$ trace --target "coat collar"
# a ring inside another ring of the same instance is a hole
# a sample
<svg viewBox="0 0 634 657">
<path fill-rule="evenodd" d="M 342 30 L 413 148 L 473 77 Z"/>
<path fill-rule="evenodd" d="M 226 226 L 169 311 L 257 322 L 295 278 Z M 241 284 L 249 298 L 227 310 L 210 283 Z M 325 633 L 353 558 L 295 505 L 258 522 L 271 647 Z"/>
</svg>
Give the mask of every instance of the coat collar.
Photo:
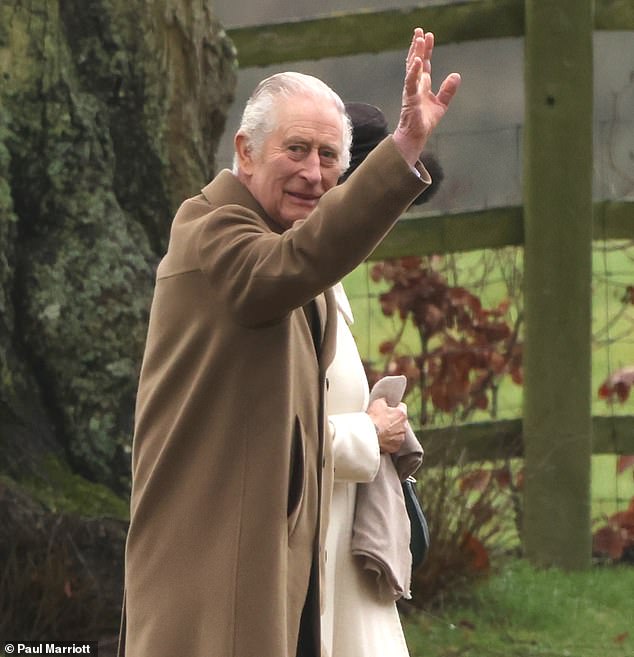
<svg viewBox="0 0 634 657">
<path fill-rule="evenodd" d="M 216 208 L 227 204 L 226 199 L 231 198 L 233 204 L 238 204 L 252 211 L 262 218 L 268 227 L 275 233 L 282 234 L 284 231 L 265 211 L 256 199 L 238 178 L 229 169 L 223 169 L 214 179 L 201 190 L 202 193 L 212 207 Z"/>
</svg>

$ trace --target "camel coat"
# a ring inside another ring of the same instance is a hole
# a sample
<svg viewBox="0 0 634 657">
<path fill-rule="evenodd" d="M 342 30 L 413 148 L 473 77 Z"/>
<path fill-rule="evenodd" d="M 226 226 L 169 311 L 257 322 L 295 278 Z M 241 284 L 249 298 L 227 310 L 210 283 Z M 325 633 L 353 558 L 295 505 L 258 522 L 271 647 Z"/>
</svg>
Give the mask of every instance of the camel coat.
<svg viewBox="0 0 634 657">
<path fill-rule="evenodd" d="M 126 549 L 126 594 L 121 654 L 133 657 L 294 657 L 311 570 L 314 578 L 309 594 L 316 645 L 307 654 L 319 654 L 319 601 L 332 474 L 330 441 L 324 437 L 324 403 L 325 373 L 335 346 L 336 314 L 330 287 L 373 251 L 386 232 L 430 180 L 424 168 L 416 177 L 388 137 L 345 184 L 328 191 L 308 218 L 282 233 L 231 171 L 222 171 L 199 195 L 184 202 L 173 221 L 167 254 L 159 265 L 138 391 L 132 459 L 133 481 L 130 525 Z M 316 350 L 303 305 L 324 292 L 321 317 L 322 342 Z"/>
</svg>

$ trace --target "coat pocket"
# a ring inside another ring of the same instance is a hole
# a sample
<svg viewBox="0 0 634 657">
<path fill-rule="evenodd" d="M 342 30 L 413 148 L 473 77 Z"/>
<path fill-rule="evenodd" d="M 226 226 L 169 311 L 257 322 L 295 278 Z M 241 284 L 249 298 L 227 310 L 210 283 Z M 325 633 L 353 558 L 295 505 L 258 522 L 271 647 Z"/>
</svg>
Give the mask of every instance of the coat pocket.
<svg viewBox="0 0 634 657">
<path fill-rule="evenodd" d="M 289 529 L 289 536 L 295 530 L 300 513 L 301 505 L 304 493 L 305 483 L 305 445 L 302 425 L 300 419 L 296 415 L 293 438 L 291 446 L 289 480 L 287 510 L 287 514 Z"/>
</svg>

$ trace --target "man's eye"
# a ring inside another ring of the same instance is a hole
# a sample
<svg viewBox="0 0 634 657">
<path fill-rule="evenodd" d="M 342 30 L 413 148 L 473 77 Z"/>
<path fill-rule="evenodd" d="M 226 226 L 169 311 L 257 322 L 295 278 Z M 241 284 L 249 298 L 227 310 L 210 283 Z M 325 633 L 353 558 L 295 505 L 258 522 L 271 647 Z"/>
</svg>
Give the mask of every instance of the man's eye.
<svg viewBox="0 0 634 657">
<path fill-rule="evenodd" d="M 292 153 L 300 155 L 304 154 L 306 151 L 306 147 L 300 144 L 292 144 L 288 146 L 288 150 Z"/>
<path fill-rule="evenodd" d="M 320 157 L 322 161 L 326 164 L 335 164 L 338 160 L 338 154 L 334 151 L 325 149 L 320 151 Z"/>
</svg>

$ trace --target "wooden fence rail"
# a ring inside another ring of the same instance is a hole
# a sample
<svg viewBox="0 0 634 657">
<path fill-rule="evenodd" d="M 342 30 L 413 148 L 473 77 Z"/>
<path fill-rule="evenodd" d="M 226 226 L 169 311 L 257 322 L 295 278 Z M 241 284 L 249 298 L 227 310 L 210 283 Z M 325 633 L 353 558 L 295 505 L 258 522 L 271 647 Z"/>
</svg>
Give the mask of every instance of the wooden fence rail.
<svg viewBox="0 0 634 657">
<path fill-rule="evenodd" d="M 492 460 L 519 457 L 523 456 L 522 419 L 509 419 L 457 425 L 439 428 L 430 428 L 417 431 L 418 436 L 425 449 L 425 466 Z M 634 416 L 594 416 L 593 421 L 593 454 L 608 454 L 623 455 L 634 454 Z"/>
<path fill-rule="evenodd" d="M 524 0 L 477 0 L 450 4 L 375 11 L 338 12 L 324 17 L 229 29 L 228 33 L 237 48 L 240 68 L 261 67 L 279 63 L 317 60 L 322 58 L 400 50 L 409 37 L 414 26 L 432 26 L 439 45 L 457 42 L 524 36 Z M 595 0 L 595 30 L 634 30 L 634 4 L 629 0 Z"/>
</svg>

